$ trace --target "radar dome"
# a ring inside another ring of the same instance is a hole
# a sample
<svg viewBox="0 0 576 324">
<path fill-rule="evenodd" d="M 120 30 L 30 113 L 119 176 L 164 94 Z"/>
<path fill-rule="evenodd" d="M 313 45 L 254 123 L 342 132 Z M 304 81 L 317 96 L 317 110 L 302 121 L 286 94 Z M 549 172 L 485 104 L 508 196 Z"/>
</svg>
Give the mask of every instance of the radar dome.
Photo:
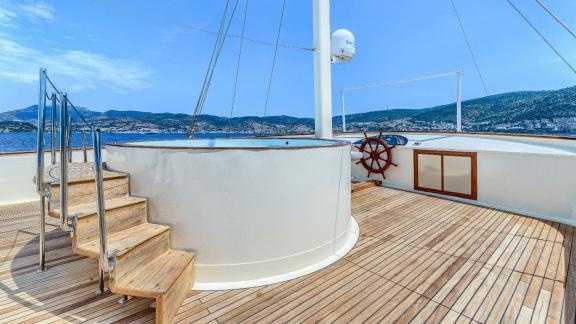
<svg viewBox="0 0 576 324">
<path fill-rule="evenodd" d="M 332 33 L 331 38 L 331 54 L 333 63 L 341 63 L 352 60 L 355 54 L 355 39 L 353 34 L 349 30 L 343 29 L 339 29 Z"/>
</svg>

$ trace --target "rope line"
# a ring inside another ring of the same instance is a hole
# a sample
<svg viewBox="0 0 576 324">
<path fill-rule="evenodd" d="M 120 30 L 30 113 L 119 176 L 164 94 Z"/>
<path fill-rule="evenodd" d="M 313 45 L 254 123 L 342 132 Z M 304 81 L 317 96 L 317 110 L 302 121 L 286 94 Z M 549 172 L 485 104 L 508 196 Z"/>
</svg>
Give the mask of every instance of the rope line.
<svg viewBox="0 0 576 324">
<path fill-rule="evenodd" d="M 202 111 L 208 92 L 219 57 L 232 21 L 238 5 L 239 0 L 236 1 L 227 25 L 226 23 L 226 19 L 228 15 L 228 9 L 230 0 L 227 0 L 222 17 L 219 30 L 218 36 L 215 43 L 211 57 L 198 100 L 192 119 L 191 127 L 189 137 L 193 137 L 194 127 L 198 116 Z"/>
<path fill-rule="evenodd" d="M 46 72 L 45 76 L 48 82 L 53 88 L 56 93 L 59 94 L 61 93 L 49 77 L 47 73 Z"/>
<path fill-rule="evenodd" d="M 242 28 L 238 55 L 236 68 L 233 93 L 231 106 L 230 115 L 228 122 L 228 137 L 230 137 L 232 126 L 232 121 L 236 100 L 239 76 L 240 66 L 242 53 L 243 49 L 245 29 L 246 25 L 247 16 L 249 0 L 246 0 L 245 3 L 244 15 L 242 24 Z"/>
<path fill-rule="evenodd" d="M 198 101 L 194 112 L 194 116 L 200 113 L 203 107 L 205 97 L 207 93 L 208 87 L 210 83 L 209 79 L 214 68 L 215 57 L 216 58 L 218 54 L 218 49 L 222 39 L 222 33 L 225 27 L 225 23 L 229 6 L 230 0 L 227 0 L 225 6 L 223 14 L 221 18 L 219 31 L 217 36 L 205 76 Z"/>
<path fill-rule="evenodd" d="M 264 125 L 265 121 L 264 119 L 267 115 L 272 84 L 276 63 L 278 48 L 279 41 L 283 24 L 285 9 L 286 0 L 283 0 L 281 14 L 278 28 L 276 36 L 276 40 L 274 50 L 271 69 L 268 82 L 268 86 L 265 103 L 263 116 L 261 122 L 260 136 L 262 136 L 264 129 Z"/>
<path fill-rule="evenodd" d="M 208 33 L 206 34 L 218 35 L 219 33 L 214 31 L 194 26 L 188 24 L 165 18 L 152 16 L 108 3 L 104 3 L 100 0 L 83 0 L 94 5 L 117 13 L 139 18 L 155 23 L 179 27 L 179 28 L 191 30 L 195 32 Z M 248 37 L 243 37 L 240 35 L 230 34 L 226 37 L 241 39 L 254 43 L 267 46 L 275 46 L 275 43 L 257 39 Z M 306 51 L 314 51 L 314 48 L 289 44 L 278 44 L 279 47 L 295 49 Z"/>
<path fill-rule="evenodd" d="M 576 33 L 573 31 L 553 12 L 540 0 L 535 0 L 549 15 L 553 18 L 569 33 L 575 38 L 576 38 Z"/>
<path fill-rule="evenodd" d="M 511 0 L 507 0 L 507 1 L 510 5 L 523 19 L 542 39 L 556 54 L 566 65 L 567 67 L 571 69 L 574 74 L 576 74 L 576 70 L 564 57 L 547 39 L 532 23 L 519 9 L 519 8 L 514 5 Z"/>
<path fill-rule="evenodd" d="M 71 106 L 78 116 L 84 123 L 87 127 L 91 128 L 92 126 L 84 117 L 73 103 L 67 98 L 67 103 Z M 54 90 L 55 93 L 60 94 L 62 93 L 55 85 L 49 77 L 47 73 L 45 75 L 46 79 L 50 85 L 51 85 Z M 48 95 L 47 91 L 45 94 L 47 98 L 51 100 L 52 99 L 52 95 Z M 59 102 L 61 101 L 60 100 L 57 95 L 55 99 Z M 56 107 L 52 107 L 53 110 Z"/>
<path fill-rule="evenodd" d="M 486 84 L 475 55 L 470 42 L 462 21 L 458 11 L 453 0 L 450 0 L 452 7 L 458 22 L 459 26 L 464 38 L 467 47 L 474 64 L 477 73 L 481 82 L 484 91 L 486 95 L 489 95 Z"/>
<path fill-rule="evenodd" d="M 83 116 L 79 111 L 75 105 L 68 99 L 67 100 L 68 104 L 70 104 L 70 105 L 76 113 L 85 124 L 87 127 L 91 127 L 91 125 Z"/>
</svg>

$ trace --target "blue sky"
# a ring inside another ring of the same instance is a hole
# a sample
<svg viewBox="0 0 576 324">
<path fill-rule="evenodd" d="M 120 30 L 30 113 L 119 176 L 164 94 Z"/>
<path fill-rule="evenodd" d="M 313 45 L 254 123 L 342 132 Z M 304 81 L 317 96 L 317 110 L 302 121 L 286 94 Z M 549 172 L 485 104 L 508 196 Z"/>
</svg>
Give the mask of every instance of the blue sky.
<svg viewBox="0 0 576 324">
<path fill-rule="evenodd" d="M 225 0 L 198 1 L 86 0 L 56 0 L 52 1 L 0 0 L 0 112 L 28 106 L 36 102 L 38 68 L 43 65 L 60 88 L 67 91 L 75 104 L 102 111 L 110 109 L 192 113 L 214 42 L 214 35 L 193 29 L 217 30 Z M 394 80 L 463 69 L 463 99 L 483 96 L 483 91 L 462 37 L 449 1 L 333 0 L 331 4 L 332 29 L 348 28 L 356 35 L 357 55 L 351 63 L 333 66 L 334 111 L 338 112 L 338 88 Z M 503 0 L 466 1 L 455 0 L 491 94 L 519 90 L 558 89 L 576 84 L 576 77 Z M 313 116 L 312 52 L 289 48 L 279 48 L 268 115 Z M 454 102 L 455 80 L 448 78 L 351 93 L 347 96 L 347 109 L 349 113 L 390 108 L 418 108 Z M 262 115 L 274 47 L 246 42 L 242 58 L 235 115 Z M 230 112 L 234 75 L 239 39 L 227 39 L 203 113 L 228 116 Z M 287 0 L 285 18 L 280 43 L 312 48 L 311 0 Z M 245 36 L 270 42 L 274 41 L 282 0 L 250 0 Z M 572 63 L 576 66 L 576 42 L 532 0 L 513 0 Z M 576 2 L 571 0 L 544 0 L 571 28 L 576 28 Z M 240 10 L 231 25 L 231 33 L 240 34 L 242 14 Z"/>
</svg>

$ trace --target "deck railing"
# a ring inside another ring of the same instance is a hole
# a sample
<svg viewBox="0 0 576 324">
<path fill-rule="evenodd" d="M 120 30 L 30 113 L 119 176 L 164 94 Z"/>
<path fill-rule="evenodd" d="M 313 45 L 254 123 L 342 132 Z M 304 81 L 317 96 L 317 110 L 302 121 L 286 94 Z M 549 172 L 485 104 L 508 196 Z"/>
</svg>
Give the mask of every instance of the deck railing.
<svg viewBox="0 0 576 324">
<path fill-rule="evenodd" d="M 92 131 L 95 172 L 95 179 L 97 202 L 97 213 L 100 243 L 100 292 L 104 292 L 103 279 L 103 271 L 111 271 L 112 265 L 109 257 L 107 245 L 102 163 L 100 130 L 89 123 L 69 99 L 67 93 L 59 91 L 48 76 L 47 69 L 40 69 L 39 90 L 37 149 L 36 182 L 36 189 L 40 196 L 39 263 L 39 272 L 46 272 L 45 245 L 45 214 L 49 206 L 51 192 L 44 182 L 45 165 L 44 160 L 45 152 L 44 137 L 46 129 L 46 99 L 52 99 L 51 124 L 51 165 L 57 164 L 56 131 L 57 116 L 55 107 L 59 105 L 59 119 L 60 127 L 59 132 L 60 160 L 60 213 L 59 224 L 61 229 L 67 232 L 74 232 L 74 220 L 70 220 L 68 216 L 68 178 L 69 168 L 68 163 L 72 163 L 72 120 L 72 116 L 67 107 L 72 107 L 86 128 Z M 83 161 L 87 163 L 87 144 L 85 136 L 85 129 L 81 130 L 81 135 L 83 154 Z M 49 97 L 46 89 L 49 84 L 54 91 Z"/>
</svg>

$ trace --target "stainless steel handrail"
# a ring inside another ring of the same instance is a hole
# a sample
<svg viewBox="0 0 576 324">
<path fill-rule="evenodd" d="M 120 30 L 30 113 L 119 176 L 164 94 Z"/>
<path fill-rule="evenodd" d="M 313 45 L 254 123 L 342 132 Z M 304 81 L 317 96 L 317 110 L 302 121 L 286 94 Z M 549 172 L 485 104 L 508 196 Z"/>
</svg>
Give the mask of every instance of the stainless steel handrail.
<svg viewBox="0 0 576 324">
<path fill-rule="evenodd" d="M 45 121 L 46 90 L 46 69 L 40 69 L 39 99 L 38 112 L 37 139 L 37 143 L 36 186 L 36 190 L 40 195 L 44 195 L 45 191 L 43 177 L 44 179 L 44 143 Z"/>
<path fill-rule="evenodd" d="M 82 147 L 83 155 L 83 162 L 86 163 L 87 163 L 88 160 L 87 155 L 87 145 L 85 131 L 83 128 L 81 131 L 81 134 Z"/>
<path fill-rule="evenodd" d="M 57 163 L 56 158 L 56 122 L 57 116 L 56 112 L 57 100 L 57 93 L 53 92 L 51 96 L 52 103 L 51 110 L 51 118 L 52 116 L 51 123 L 51 164 L 54 165 Z"/>
<path fill-rule="evenodd" d="M 104 273 L 112 270 L 114 266 L 113 256 L 109 255 L 107 243 L 102 161 L 100 131 L 89 124 L 76 107 L 69 101 L 67 93 L 59 91 L 48 77 L 46 69 L 40 69 L 39 90 L 38 123 L 36 183 L 37 190 L 41 197 L 40 230 L 40 264 L 39 271 L 46 271 L 45 262 L 45 214 L 51 193 L 44 184 L 44 141 L 47 93 L 46 94 L 47 82 L 55 89 L 51 97 L 52 103 L 51 148 L 51 163 L 56 165 L 56 106 L 59 101 L 60 119 L 59 131 L 60 161 L 60 216 L 59 223 L 61 229 L 67 232 L 74 232 L 74 220 L 69 220 L 68 215 L 68 164 L 72 162 L 72 118 L 68 110 L 68 103 L 73 108 L 80 118 L 92 131 L 95 168 L 95 179 L 96 189 L 99 233 L 100 239 L 100 293 L 104 292 Z M 85 132 L 83 129 L 81 135 L 83 154 L 83 161 L 87 163 L 87 146 Z"/>
<path fill-rule="evenodd" d="M 67 117 L 67 125 L 66 123 L 67 129 L 67 139 L 68 147 L 67 145 L 68 154 L 67 152 L 68 158 L 68 162 L 71 163 L 72 163 L 72 154 L 73 152 L 72 147 L 73 143 L 72 138 L 72 118 L 70 114 L 68 114 Z"/>
<path fill-rule="evenodd" d="M 69 128 L 68 124 L 70 120 L 68 115 L 67 98 L 67 93 L 62 92 L 59 94 L 60 108 L 60 220 L 60 228 L 67 232 L 71 232 L 73 228 L 68 221 L 68 166 L 70 150 L 68 148 L 70 144 L 69 133 Z"/>
<path fill-rule="evenodd" d="M 97 202 L 98 222 L 100 245 L 100 258 L 99 262 L 101 270 L 105 272 L 108 272 L 112 270 L 114 266 L 113 260 L 109 254 L 107 242 L 105 209 L 103 181 L 103 172 L 101 156 L 101 145 L 100 130 L 92 128 L 93 140 L 94 155 L 95 171 L 95 181 L 97 193 Z"/>
<path fill-rule="evenodd" d="M 40 210 L 39 243 L 39 265 L 38 272 L 42 272 L 46 271 L 45 258 L 45 216 L 47 203 L 50 193 L 44 188 L 44 143 L 45 121 L 46 89 L 47 75 L 46 69 L 40 69 L 39 76 L 39 97 L 38 114 L 37 137 L 37 153 L 36 176 L 36 188 L 37 192 L 40 196 Z"/>
</svg>

